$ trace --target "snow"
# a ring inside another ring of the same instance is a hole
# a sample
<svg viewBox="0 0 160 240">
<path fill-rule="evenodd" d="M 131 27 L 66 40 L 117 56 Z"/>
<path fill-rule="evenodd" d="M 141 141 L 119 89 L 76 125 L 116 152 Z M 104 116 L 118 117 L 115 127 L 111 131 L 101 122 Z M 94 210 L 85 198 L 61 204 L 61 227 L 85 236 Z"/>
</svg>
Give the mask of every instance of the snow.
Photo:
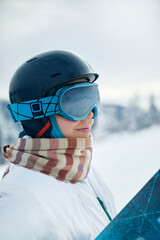
<svg viewBox="0 0 160 240">
<path fill-rule="evenodd" d="M 139 131 L 131 134 L 127 133 L 121 133 L 109 135 L 101 141 L 94 140 L 94 146 L 93 159 L 92 163 L 99 172 L 103 177 L 107 185 L 112 193 L 114 197 L 117 210 L 118 213 L 134 196 L 143 186 L 156 172 L 160 167 L 160 149 L 159 145 L 160 141 L 160 127 L 152 127 L 152 128 L 144 130 Z M 0 165 L 0 176 L 1 177 L 7 165 Z"/>
<path fill-rule="evenodd" d="M 126 133 L 116 134 L 108 136 L 102 141 L 98 142 L 94 141 L 93 163 L 96 168 L 102 176 L 113 195 L 114 196 L 117 212 L 119 212 L 134 196 L 146 183 L 158 170 L 160 167 L 160 149 L 159 145 L 160 141 L 160 127 L 152 127 L 152 128 L 140 131 L 132 134 Z"/>
</svg>

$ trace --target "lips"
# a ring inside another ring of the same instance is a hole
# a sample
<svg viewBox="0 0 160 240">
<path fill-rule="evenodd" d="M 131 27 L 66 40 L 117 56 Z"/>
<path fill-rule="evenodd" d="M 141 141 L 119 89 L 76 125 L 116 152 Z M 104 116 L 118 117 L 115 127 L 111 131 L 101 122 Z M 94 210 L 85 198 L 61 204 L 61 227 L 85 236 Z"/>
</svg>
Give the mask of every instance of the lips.
<svg viewBox="0 0 160 240">
<path fill-rule="evenodd" d="M 85 133 L 89 133 L 90 132 L 90 128 L 88 127 L 84 127 L 76 129 L 77 131 Z"/>
</svg>

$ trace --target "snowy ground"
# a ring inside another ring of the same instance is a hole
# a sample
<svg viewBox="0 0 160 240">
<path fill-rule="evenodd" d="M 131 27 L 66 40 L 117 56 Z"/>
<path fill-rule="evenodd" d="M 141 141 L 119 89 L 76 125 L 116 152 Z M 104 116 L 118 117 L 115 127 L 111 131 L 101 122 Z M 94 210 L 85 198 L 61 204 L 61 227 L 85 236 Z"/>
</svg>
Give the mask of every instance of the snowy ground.
<svg viewBox="0 0 160 240">
<path fill-rule="evenodd" d="M 116 207 L 118 212 L 125 206 L 152 176 L 160 167 L 160 128 L 154 127 L 149 129 L 145 130 L 132 134 L 125 133 L 121 134 L 117 134 L 111 135 L 107 137 L 100 142 L 94 141 L 93 163 L 103 177 L 107 185 L 113 194 L 115 201 Z M 7 166 L 0 166 L 0 178 L 4 170 Z"/>
<path fill-rule="evenodd" d="M 112 135 L 108 137 L 101 142 L 94 142 L 94 158 L 93 164 L 100 172 L 112 193 L 115 199 L 116 208 L 118 212 L 126 205 L 151 177 L 157 172 L 160 167 L 160 128 L 156 127 L 152 127 L 152 128 L 145 130 L 132 134 L 125 133 Z"/>
</svg>

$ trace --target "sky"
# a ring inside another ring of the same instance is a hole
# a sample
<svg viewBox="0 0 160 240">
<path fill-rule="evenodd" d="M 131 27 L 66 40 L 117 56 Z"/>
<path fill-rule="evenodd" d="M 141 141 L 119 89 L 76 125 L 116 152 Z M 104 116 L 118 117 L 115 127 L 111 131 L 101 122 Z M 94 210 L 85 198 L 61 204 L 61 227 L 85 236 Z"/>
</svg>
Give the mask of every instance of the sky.
<svg viewBox="0 0 160 240">
<path fill-rule="evenodd" d="M 1 68 L 0 75 L 0 98 L 8 99 L 8 93 L 9 83 L 15 71 L 23 62 L 40 53 L 52 50 L 61 49 L 70 50 L 76 52 L 85 58 L 100 76 L 98 80 L 101 96 L 101 101 L 107 103 L 113 103 L 127 105 L 136 95 L 140 95 L 140 104 L 145 108 L 148 104 L 148 96 L 155 95 L 156 102 L 160 105 L 160 29 L 159 25 L 160 21 L 160 1 L 158 0 L 91 0 L 44 0 L 0 0 L 0 29 L 1 33 L 0 42 L 0 64 Z"/>
</svg>

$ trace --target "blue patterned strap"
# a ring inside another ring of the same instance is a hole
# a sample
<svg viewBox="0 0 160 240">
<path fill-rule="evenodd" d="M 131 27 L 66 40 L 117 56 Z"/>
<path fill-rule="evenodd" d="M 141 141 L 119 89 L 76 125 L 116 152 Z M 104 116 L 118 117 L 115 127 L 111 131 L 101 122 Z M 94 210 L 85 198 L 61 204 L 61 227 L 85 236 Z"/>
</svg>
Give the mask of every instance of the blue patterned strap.
<svg viewBox="0 0 160 240">
<path fill-rule="evenodd" d="M 52 115 L 56 113 L 58 114 L 60 112 L 57 102 L 58 104 L 58 97 L 56 96 L 49 96 L 51 97 L 46 97 L 36 100 L 27 101 L 19 103 L 15 103 L 8 105 L 8 109 L 13 120 L 15 122 L 19 121 L 36 119 L 46 117 Z"/>
</svg>

